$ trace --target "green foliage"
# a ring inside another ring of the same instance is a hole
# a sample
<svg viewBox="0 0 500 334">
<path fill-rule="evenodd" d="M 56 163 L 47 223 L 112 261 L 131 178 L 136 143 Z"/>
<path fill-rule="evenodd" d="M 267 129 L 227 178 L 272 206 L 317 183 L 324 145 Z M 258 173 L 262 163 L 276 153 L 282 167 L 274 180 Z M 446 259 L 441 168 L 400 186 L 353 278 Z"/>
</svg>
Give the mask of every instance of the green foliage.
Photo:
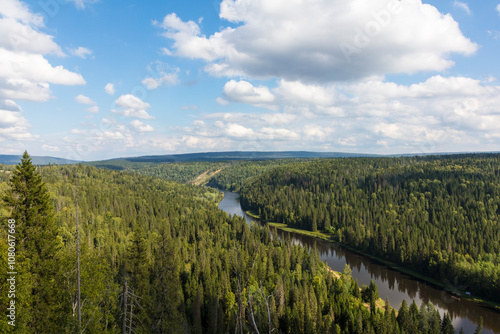
<svg viewBox="0 0 500 334">
<path fill-rule="evenodd" d="M 172 182 L 143 175 L 98 169 L 88 166 L 47 166 L 40 170 L 46 184 L 32 189 L 48 189 L 48 195 L 41 196 L 51 205 L 39 205 L 32 217 L 52 218 L 58 250 L 57 264 L 45 262 L 53 271 L 54 280 L 51 292 L 56 303 L 49 303 L 42 308 L 45 317 L 54 321 L 47 330 L 21 329 L 21 333 L 47 332 L 64 333 L 76 332 L 75 303 L 75 196 L 78 192 L 81 250 L 82 290 L 82 321 L 86 332 L 120 333 L 123 315 L 121 291 L 126 278 L 142 308 L 135 307 L 131 326 L 138 332 L 167 333 L 183 332 L 202 333 L 255 332 L 257 327 L 260 332 L 297 333 L 386 333 L 390 327 L 397 333 L 398 323 L 393 309 L 367 308 L 347 268 L 340 280 L 321 262 L 317 249 L 304 248 L 287 240 L 272 239 L 270 229 L 247 224 L 240 216 L 231 217 L 217 208 L 218 194 L 215 190 Z M 25 272 L 39 276 L 42 285 L 45 276 L 28 266 Z M 23 315 L 37 314 L 30 303 L 23 311 Z M 413 317 L 421 317 L 420 311 L 410 307 L 407 313 Z M 373 302 L 376 295 L 376 285 L 369 287 Z M 36 242 L 43 244 L 51 241 L 42 238 Z M 6 247 L 2 240 L 0 251 Z M 0 330 L 6 325 L 0 321 Z M 6 264 L 0 261 L 0 269 Z"/>
<path fill-rule="evenodd" d="M 157 242 L 158 246 L 154 252 L 152 270 L 151 284 L 152 304 L 154 308 L 151 311 L 151 332 L 155 333 L 182 332 L 184 326 L 183 309 L 183 300 L 182 287 L 180 279 L 180 263 L 176 260 L 178 256 L 177 249 L 175 241 L 171 238 L 169 226 L 166 226 L 166 228 L 160 231 Z"/>
<path fill-rule="evenodd" d="M 86 165 L 92 165 L 101 168 L 128 172 L 132 172 L 178 182 L 187 183 L 194 181 L 198 176 L 204 173 L 212 173 L 224 167 L 229 163 L 221 162 L 165 162 L 161 163 L 147 162 L 133 162 L 126 160 L 110 160 L 108 161 L 86 163 Z"/>
<path fill-rule="evenodd" d="M 309 230 L 324 230 L 332 232 L 334 240 L 373 254 L 434 278 L 454 283 L 450 290 L 459 294 L 469 291 L 474 295 L 482 296 L 495 301 L 500 301 L 500 165 L 500 156 L 496 154 L 433 157 L 329 159 L 316 160 L 277 167 L 247 182 L 240 192 L 242 205 L 246 208 L 261 213 L 265 219 L 286 224 L 291 227 Z"/>
<path fill-rule="evenodd" d="M 219 188 L 234 191 L 239 191 L 242 186 L 253 178 L 275 167 L 296 163 L 303 160 L 295 159 L 281 159 L 277 160 L 267 160 L 243 161 L 233 162 L 222 170 L 222 171 L 214 176 L 210 180 L 209 185 Z"/>
<path fill-rule="evenodd" d="M 58 312 L 63 311 L 67 306 L 62 300 L 58 288 L 58 283 L 63 280 L 58 268 L 58 261 L 60 257 L 60 243 L 57 237 L 57 230 L 54 220 L 49 194 L 40 174 L 33 165 L 27 152 L 24 152 L 21 162 L 12 172 L 12 176 L 9 182 L 9 187 L 2 197 L 5 204 L 10 211 L 10 218 L 15 220 L 16 229 L 14 234 L 16 241 L 16 284 L 18 288 L 15 299 L 18 317 L 17 324 L 18 331 L 25 332 L 57 332 L 61 329 L 61 325 L 58 321 Z M 55 312 L 45 313 L 46 308 L 51 308 Z"/>
</svg>

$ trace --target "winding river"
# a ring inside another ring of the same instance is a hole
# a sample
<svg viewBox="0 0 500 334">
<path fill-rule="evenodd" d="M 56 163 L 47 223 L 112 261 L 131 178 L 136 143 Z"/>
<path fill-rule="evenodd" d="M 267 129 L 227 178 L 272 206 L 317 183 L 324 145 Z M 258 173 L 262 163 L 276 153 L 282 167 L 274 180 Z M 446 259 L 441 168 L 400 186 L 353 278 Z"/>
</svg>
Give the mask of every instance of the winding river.
<svg viewBox="0 0 500 334">
<path fill-rule="evenodd" d="M 336 271 L 343 271 L 345 264 L 349 264 L 352 270 L 352 276 L 358 280 L 359 285 L 369 285 L 371 279 L 376 282 L 379 294 L 382 299 L 388 298 L 391 305 L 398 308 L 402 301 L 406 299 L 409 305 L 413 299 L 419 307 L 423 303 L 431 302 L 441 313 L 448 312 L 452 318 L 453 324 L 457 331 L 463 328 L 465 333 L 473 333 L 478 325 L 480 317 L 483 317 L 483 334 L 500 333 L 500 313 L 467 300 L 458 300 L 442 289 L 437 288 L 382 265 L 373 260 L 345 249 L 337 245 L 300 234 L 278 230 L 279 237 L 289 237 L 295 243 L 312 246 L 316 243 L 316 247 L 319 251 L 322 261 L 326 261 L 331 268 Z M 243 217 L 249 222 L 254 221 L 265 224 L 249 216 L 243 211 L 240 205 L 238 193 L 220 190 L 224 193 L 224 198 L 219 204 L 219 208 L 231 215 L 235 214 Z M 455 287 L 453 282 L 449 282 L 448 290 L 452 291 L 460 287 Z"/>
</svg>

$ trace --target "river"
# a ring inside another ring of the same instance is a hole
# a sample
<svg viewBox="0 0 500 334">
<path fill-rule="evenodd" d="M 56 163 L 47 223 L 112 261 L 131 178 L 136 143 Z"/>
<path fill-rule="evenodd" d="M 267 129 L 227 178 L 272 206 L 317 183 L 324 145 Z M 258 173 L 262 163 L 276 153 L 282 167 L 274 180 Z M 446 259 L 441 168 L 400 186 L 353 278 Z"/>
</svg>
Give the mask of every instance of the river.
<svg viewBox="0 0 500 334">
<path fill-rule="evenodd" d="M 278 235 L 282 238 L 287 235 L 295 243 L 312 246 L 316 243 L 317 248 L 323 261 L 327 261 L 328 265 L 335 271 L 343 271 L 345 264 L 349 264 L 352 270 L 352 276 L 357 280 L 359 285 L 369 285 L 371 279 L 376 282 L 379 294 L 382 299 L 388 298 L 391 305 L 397 308 L 405 298 L 409 306 L 413 299 L 419 307 L 423 303 L 431 302 L 441 313 L 448 312 L 452 318 L 453 324 L 457 331 L 463 328 L 465 333 L 473 333 L 478 325 L 480 317 L 483 317 L 483 333 L 487 334 L 500 333 L 500 313 L 467 300 L 458 300 L 443 289 L 437 288 L 382 265 L 371 259 L 345 249 L 337 245 L 307 236 L 295 233 L 278 230 Z M 219 208 L 232 215 L 236 214 L 245 218 L 247 222 L 256 221 L 261 224 L 263 223 L 247 215 L 241 208 L 238 193 L 219 190 L 224 193 L 224 198 L 219 204 Z M 455 287 L 453 282 L 449 282 L 447 290 L 452 291 L 459 287 Z"/>
</svg>

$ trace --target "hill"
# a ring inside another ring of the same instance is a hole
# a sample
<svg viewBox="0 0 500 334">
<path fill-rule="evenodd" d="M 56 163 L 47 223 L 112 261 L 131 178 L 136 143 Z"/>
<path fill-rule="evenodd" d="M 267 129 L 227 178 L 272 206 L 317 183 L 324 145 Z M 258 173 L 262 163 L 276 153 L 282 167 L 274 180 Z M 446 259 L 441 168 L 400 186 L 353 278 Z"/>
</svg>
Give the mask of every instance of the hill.
<svg viewBox="0 0 500 334">
<path fill-rule="evenodd" d="M 75 164 L 79 162 L 77 161 L 61 158 L 46 156 L 31 156 L 33 164 L 40 165 L 56 164 L 58 165 L 71 164 Z M 0 164 L 4 164 L 9 165 L 18 164 L 21 159 L 21 155 L 0 155 Z"/>
<path fill-rule="evenodd" d="M 238 160 L 258 160 L 287 159 L 298 158 L 302 159 L 319 158 L 333 158 L 356 157 L 374 157 L 378 155 L 353 153 L 331 152 L 288 151 L 271 151 L 267 152 L 259 151 L 231 151 L 229 152 L 208 152 L 164 155 L 159 155 L 132 157 L 128 157 L 97 161 L 88 162 L 88 164 L 95 166 L 121 170 L 139 163 L 164 163 L 187 162 L 214 162 Z"/>
</svg>

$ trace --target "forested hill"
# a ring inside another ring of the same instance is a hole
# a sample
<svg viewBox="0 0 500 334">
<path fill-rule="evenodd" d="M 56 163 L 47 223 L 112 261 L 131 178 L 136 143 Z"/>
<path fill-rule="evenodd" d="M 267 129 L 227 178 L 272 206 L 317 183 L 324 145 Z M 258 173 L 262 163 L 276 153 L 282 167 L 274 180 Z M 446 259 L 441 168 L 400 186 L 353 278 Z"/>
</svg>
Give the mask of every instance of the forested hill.
<svg viewBox="0 0 500 334">
<path fill-rule="evenodd" d="M 351 153 L 331 152 L 286 151 L 267 152 L 261 151 L 233 151 L 231 152 L 217 152 L 195 153 L 131 157 L 125 158 L 120 158 L 98 161 L 94 161 L 83 163 L 98 167 L 119 170 L 132 170 L 140 172 L 145 168 L 149 168 L 156 167 L 163 164 L 188 163 L 215 163 L 264 160 L 287 159 L 337 158 L 344 157 L 354 157 L 373 156 L 375 155 Z"/>
<path fill-rule="evenodd" d="M 397 314 L 389 305 L 382 309 L 376 305 L 378 295 L 374 284 L 360 292 L 357 284 L 348 273 L 338 278 L 322 263 L 316 250 L 305 249 L 286 240 L 272 239 L 268 228 L 250 227 L 241 217 L 231 217 L 217 208 L 219 193 L 209 188 L 191 186 L 134 174 L 98 169 L 88 166 L 54 166 L 35 169 L 27 157 L 17 168 L 0 174 L 0 194 L 4 200 L 0 213 L 1 218 L 15 217 L 19 243 L 16 247 L 18 273 L 16 277 L 16 333 L 73 333 L 78 331 L 77 311 L 76 228 L 76 199 L 78 199 L 78 220 L 80 224 L 82 327 L 84 333 L 123 333 L 133 329 L 134 333 L 240 333 L 255 332 L 300 333 L 400 333 L 402 328 L 413 328 L 415 333 L 439 332 L 454 333 L 449 315 L 441 317 L 432 306 L 401 305 Z M 0 281 L 0 313 L 6 314 L 8 282 Z M 0 233 L 0 253 L 7 254 L 7 229 L 1 228 Z M 11 333 L 13 328 L 4 316 L 0 320 L 0 333 Z M 4 255 L 0 259 L 0 271 L 7 273 L 7 259 Z M 35 199 L 36 206 L 26 211 L 20 208 Z"/>
<path fill-rule="evenodd" d="M 500 302 L 500 155 L 495 154 L 419 158 L 370 158 L 317 160 L 288 165 L 270 170 L 243 186 L 240 193 L 242 206 L 257 212 L 266 220 L 281 222 L 296 228 L 330 232 L 334 240 L 365 251 L 430 276 L 443 280 L 453 280 L 467 291 L 494 301 Z"/>
<path fill-rule="evenodd" d="M 79 162 L 68 159 L 52 157 L 48 156 L 33 156 L 32 159 L 33 163 L 37 165 L 60 164 L 74 164 Z M 0 164 L 11 165 L 20 163 L 19 162 L 22 156 L 18 155 L 4 155 L 0 154 Z"/>
<path fill-rule="evenodd" d="M 253 160 L 276 159 L 303 158 L 321 158 L 356 157 L 377 156 L 372 154 L 333 152 L 320 152 L 298 151 L 227 151 L 223 152 L 214 152 L 192 153 L 165 155 L 144 156 L 112 159 L 101 161 L 104 162 L 110 162 L 118 160 L 132 162 L 152 162 L 156 163 L 171 162 L 182 162 L 219 161 L 242 160 Z"/>
</svg>

